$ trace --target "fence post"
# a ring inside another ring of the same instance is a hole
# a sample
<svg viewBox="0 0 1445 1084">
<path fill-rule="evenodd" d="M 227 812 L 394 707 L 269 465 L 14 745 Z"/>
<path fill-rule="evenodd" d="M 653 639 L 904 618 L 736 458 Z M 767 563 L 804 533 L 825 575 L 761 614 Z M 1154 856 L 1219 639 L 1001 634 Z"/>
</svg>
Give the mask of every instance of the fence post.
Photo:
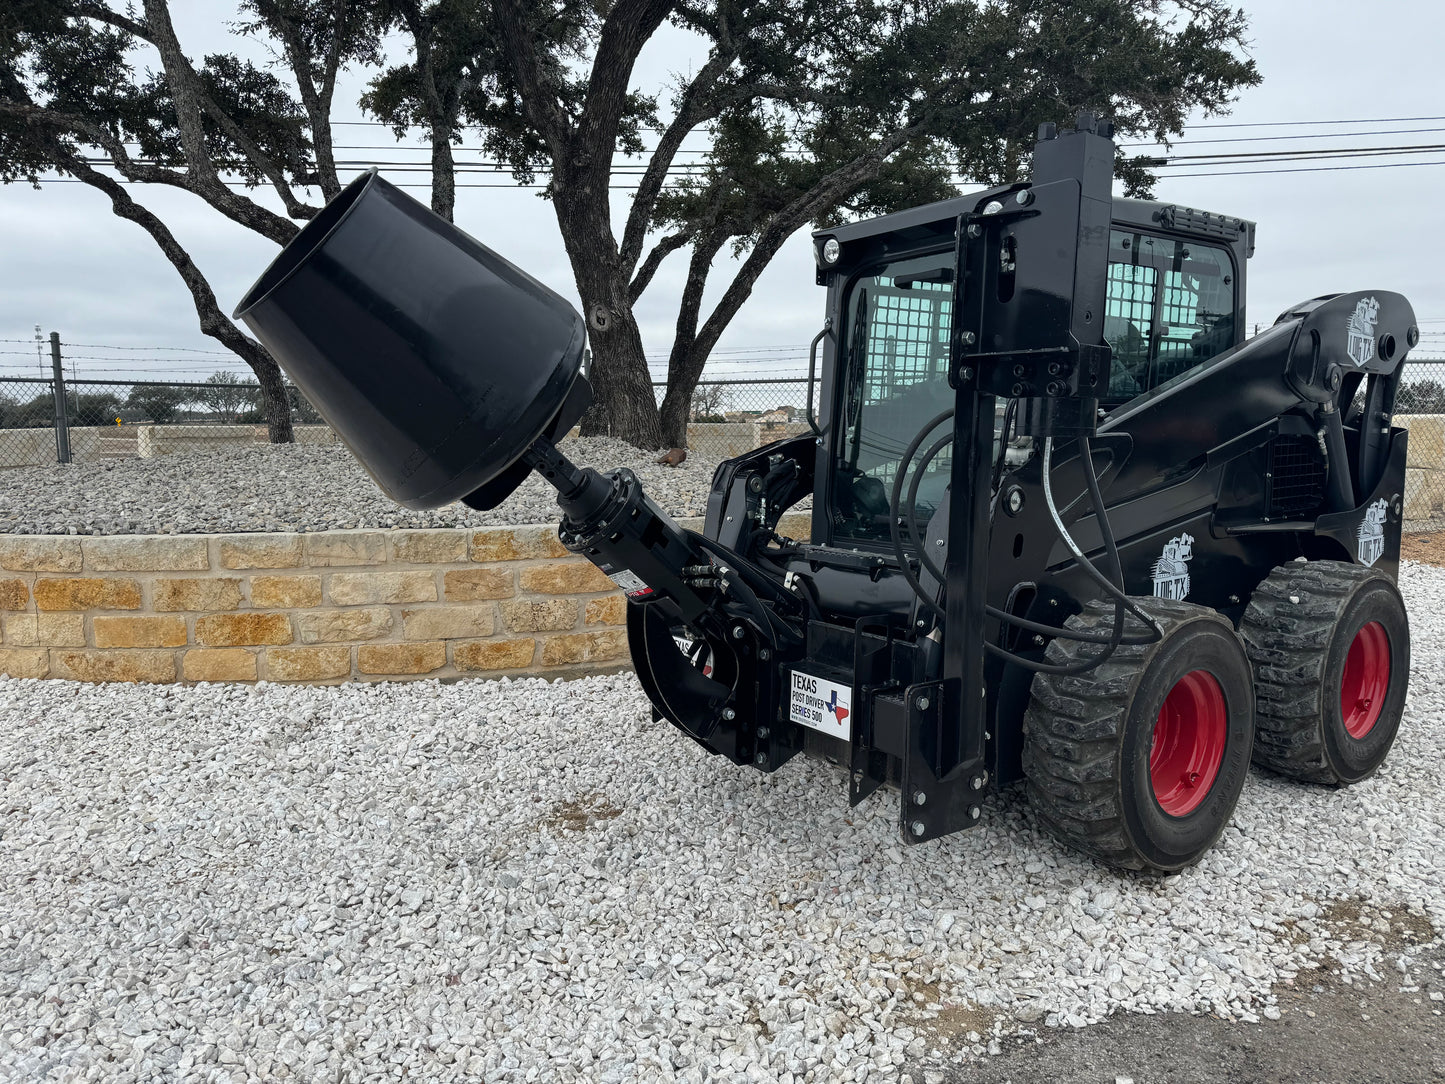
<svg viewBox="0 0 1445 1084">
<path fill-rule="evenodd" d="M 49 335 L 53 373 L 53 391 L 55 407 L 55 423 L 58 463 L 71 463 L 71 458 L 65 384 L 64 383 L 59 333 L 52 331 Z"/>
</svg>

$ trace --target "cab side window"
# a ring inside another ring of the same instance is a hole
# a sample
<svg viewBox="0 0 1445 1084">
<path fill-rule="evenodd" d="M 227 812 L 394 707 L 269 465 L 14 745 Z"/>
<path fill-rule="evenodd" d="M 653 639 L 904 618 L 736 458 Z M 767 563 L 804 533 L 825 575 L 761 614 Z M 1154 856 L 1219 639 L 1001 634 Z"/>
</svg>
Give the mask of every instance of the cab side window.
<svg viewBox="0 0 1445 1084">
<path fill-rule="evenodd" d="M 1188 371 L 1234 345 L 1234 274 L 1228 251 L 1214 246 L 1130 231 L 1111 230 L 1104 335 L 1113 352 L 1108 392 L 1110 400 L 1127 400 Z"/>
</svg>

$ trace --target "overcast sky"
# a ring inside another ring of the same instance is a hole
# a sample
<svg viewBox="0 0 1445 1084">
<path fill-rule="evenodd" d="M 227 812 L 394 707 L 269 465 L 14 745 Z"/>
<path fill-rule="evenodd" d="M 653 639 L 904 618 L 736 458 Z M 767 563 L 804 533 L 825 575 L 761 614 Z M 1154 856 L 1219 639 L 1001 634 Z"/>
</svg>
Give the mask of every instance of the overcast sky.
<svg viewBox="0 0 1445 1084">
<path fill-rule="evenodd" d="M 1445 213 L 1441 210 L 1445 152 L 1354 160 L 1302 162 L 1312 172 L 1278 172 L 1244 176 L 1181 176 L 1213 169 L 1165 170 L 1155 194 L 1159 199 L 1257 220 L 1259 249 L 1248 271 L 1249 322 L 1269 323 L 1287 305 L 1319 294 L 1358 289 L 1396 290 L 1411 299 L 1427 339 L 1415 353 L 1445 356 Z M 1379 0 L 1373 4 L 1255 0 L 1245 3 L 1262 86 L 1245 92 L 1231 115 L 1199 124 L 1315 122 L 1295 128 L 1191 128 L 1177 153 L 1445 143 L 1445 7 L 1436 0 Z M 199 333 L 189 294 L 146 233 L 111 214 L 106 198 L 81 184 L 0 187 L 0 340 L 32 340 L 36 324 L 78 346 L 69 350 L 80 377 L 198 378 L 219 367 L 242 368 L 235 358 L 134 348 L 177 347 L 213 352 L 219 345 Z M 787 242 L 720 343 L 714 374 L 745 375 L 736 357 L 748 347 L 746 374 L 790 375 L 805 368 L 806 344 L 822 322 L 823 291 L 815 286 L 806 231 Z M 456 217 L 458 224 L 571 299 L 576 297 L 551 205 L 531 191 L 502 187 L 459 190 Z M 132 194 L 162 215 L 209 277 L 224 310 L 230 310 L 275 252 L 273 244 L 233 224 L 187 194 L 133 185 Z M 660 356 L 667 350 L 686 257 L 671 257 L 637 309 L 647 351 Z M 234 47 L 224 25 L 233 8 L 223 0 L 173 4 L 183 44 L 192 56 Z M 649 45 L 636 74 L 639 85 L 651 85 L 702 56 L 691 41 L 669 28 Z M 36 373 L 31 346 L 0 341 L 0 374 Z M 340 127 L 339 144 L 376 146 L 395 142 L 384 127 Z M 424 160 L 424 151 L 339 150 L 344 159 Z M 1196 140 L 1297 134 L 1296 140 L 1217 145 Z M 354 85 L 338 95 L 338 118 L 357 120 Z M 721 260 L 711 276 L 715 294 L 724 288 L 732 265 Z M 1432 162 L 1408 168 L 1322 169 L 1404 161 Z M 1431 118 L 1392 124 L 1323 124 L 1385 118 Z M 614 191 L 614 218 L 625 217 L 628 192 Z M 423 176 L 396 174 L 391 179 L 412 183 Z M 1345 135 L 1413 128 L 1401 134 Z M 685 146 L 704 147 L 701 135 Z"/>
</svg>

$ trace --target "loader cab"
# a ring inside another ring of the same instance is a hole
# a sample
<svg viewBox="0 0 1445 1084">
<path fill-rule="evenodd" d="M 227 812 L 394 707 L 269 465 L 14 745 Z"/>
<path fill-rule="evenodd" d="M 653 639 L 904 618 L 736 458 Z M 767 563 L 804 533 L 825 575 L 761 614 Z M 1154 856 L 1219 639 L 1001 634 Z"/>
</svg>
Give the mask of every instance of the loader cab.
<svg viewBox="0 0 1445 1084">
<path fill-rule="evenodd" d="M 827 500 L 815 505 L 813 537 L 868 549 L 889 545 L 889 493 L 905 448 L 927 422 L 952 405 L 954 394 L 948 383 L 957 261 L 956 240 L 958 216 L 1010 195 L 1013 187 L 990 190 L 815 233 L 819 283 L 828 286 L 832 332 L 826 339 L 819 413 L 825 436 L 819 448 L 818 477 L 829 478 Z M 1108 254 L 1109 266 L 1103 335 L 1114 353 L 1107 389 L 1100 399 L 1103 409 L 1116 407 L 1195 368 L 1244 341 L 1245 263 L 1253 251 L 1254 223 L 1149 201 L 1115 198 Z M 922 468 L 915 510 L 924 522 L 943 500 L 951 475 L 951 451 L 945 448 Z M 995 419 L 1002 423 L 1005 402 L 999 399 Z"/>
</svg>

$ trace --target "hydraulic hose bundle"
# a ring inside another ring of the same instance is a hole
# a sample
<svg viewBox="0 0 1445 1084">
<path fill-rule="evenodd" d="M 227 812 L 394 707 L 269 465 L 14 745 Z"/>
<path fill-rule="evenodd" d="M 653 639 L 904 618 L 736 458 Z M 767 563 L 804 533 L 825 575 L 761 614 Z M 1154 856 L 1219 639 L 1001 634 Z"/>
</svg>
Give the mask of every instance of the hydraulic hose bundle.
<svg viewBox="0 0 1445 1084">
<path fill-rule="evenodd" d="M 1101 493 L 1089 438 L 1081 435 L 1079 445 L 1087 493 L 1104 545 L 1107 576 L 1085 555 L 1064 524 L 1054 498 L 1052 484 L 1053 437 L 1045 438 L 1042 474 L 1045 502 L 1054 526 L 1080 566 L 1115 603 L 1113 631 L 1106 635 L 1033 622 L 991 605 L 984 607 L 988 616 L 1023 631 L 1085 643 L 1102 644 L 1102 650 L 1079 664 L 1057 665 L 1027 658 L 986 641 L 984 648 L 990 654 L 1036 672 L 1062 675 L 1087 672 L 1103 664 L 1120 645 L 1156 643 L 1162 634 L 1152 619 L 1126 595 L 1116 542 Z M 951 432 L 940 437 L 924 453 L 914 468 L 913 461 L 924 440 L 941 424 L 953 418 L 955 411 L 949 408 L 922 426 L 905 450 L 896 473 L 890 499 L 890 538 L 900 571 L 922 606 L 941 624 L 946 618 L 945 611 L 920 582 L 905 549 L 902 532 L 906 529 L 921 566 L 942 585 L 947 583 L 945 573 L 934 561 L 919 537 L 916 513 L 916 500 L 920 482 L 929 465 L 955 438 Z M 1003 436 L 994 473 L 995 493 L 1001 477 L 1008 428 L 1017 402 L 1012 400 L 1005 416 Z M 1143 636 L 1126 636 L 1124 630 L 1126 612 L 1143 622 L 1149 633 Z M 904 503 L 904 485 L 912 468 L 912 477 Z"/>
</svg>

